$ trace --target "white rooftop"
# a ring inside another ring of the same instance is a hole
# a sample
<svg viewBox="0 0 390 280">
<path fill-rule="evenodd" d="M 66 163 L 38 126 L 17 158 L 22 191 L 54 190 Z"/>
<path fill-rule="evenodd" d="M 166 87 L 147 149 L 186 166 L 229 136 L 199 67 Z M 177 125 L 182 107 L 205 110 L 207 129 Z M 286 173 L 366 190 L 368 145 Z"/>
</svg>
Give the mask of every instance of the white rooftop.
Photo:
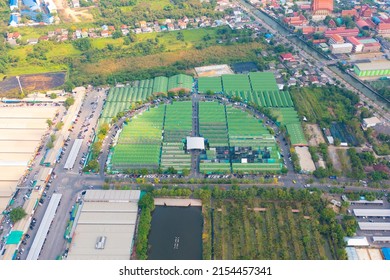
<svg viewBox="0 0 390 280">
<path fill-rule="evenodd" d="M 364 118 L 363 121 L 366 125 L 375 125 L 381 123 L 380 119 L 376 117 L 372 117 L 368 118 Z"/>
<path fill-rule="evenodd" d="M 353 209 L 355 216 L 362 217 L 360 216 L 373 217 L 390 217 L 390 209 Z"/>
<path fill-rule="evenodd" d="M 204 138 L 202 137 L 187 137 L 187 150 L 195 150 L 193 149 L 203 150 L 205 149 L 204 142 Z"/>
<path fill-rule="evenodd" d="M 347 246 L 369 246 L 369 243 L 366 237 L 362 236 L 357 236 L 359 237 L 345 237 L 344 240 L 347 244 Z"/>
<path fill-rule="evenodd" d="M 372 222 L 360 222 L 358 223 L 361 230 L 379 230 L 377 231 L 386 230 L 390 230 L 390 223 L 386 223 Z"/>
</svg>

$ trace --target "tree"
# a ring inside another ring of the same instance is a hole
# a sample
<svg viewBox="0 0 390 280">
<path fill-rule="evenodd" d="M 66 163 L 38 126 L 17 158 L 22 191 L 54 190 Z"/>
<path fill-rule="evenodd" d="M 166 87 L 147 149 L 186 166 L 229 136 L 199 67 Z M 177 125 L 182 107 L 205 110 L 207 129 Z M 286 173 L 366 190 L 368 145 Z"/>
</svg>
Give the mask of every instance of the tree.
<svg viewBox="0 0 390 280">
<path fill-rule="evenodd" d="M 82 38 L 80 39 L 74 40 L 72 43 L 75 48 L 81 51 L 86 51 L 90 49 L 91 49 L 92 45 L 90 39 L 88 38 Z"/>
<path fill-rule="evenodd" d="M 61 120 L 60 122 L 57 123 L 55 127 L 55 128 L 57 131 L 61 130 L 64 124 Z"/>
<path fill-rule="evenodd" d="M 51 93 L 50 96 L 51 99 L 56 99 L 57 98 L 57 94 L 55 93 Z"/>
<path fill-rule="evenodd" d="M 71 81 L 66 81 L 64 84 L 64 90 L 67 92 L 72 92 L 72 91 L 75 86 Z"/>
<path fill-rule="evenodd" d="M 36 21 L 41 22 L 42 22 L 43 18 L 43 14 L 42 13 L 38 13 L 36 16 Z"/>
<path fill-rule="evenodd" d="M 113 31 L 112 38 L 115 39 L 122 37 L 122 32 L 120 30 L 118 30 L 114 32 Z"/>
<path fill-rule="evenodd" d="M 94 160 L 92 160 L 84 167 L 84 171 L 88 171 L 99 172 L 100 168 L 99 163 L 95 158 Z"/>
<path fill-rule="evenodd" d="M 69 97 L 65 100 L 64 105 L 67 110 L 71 105 L 73 105 L 75 101 L 75 99 L 73 97 Z"/>
<path fill-rule="evenodd" d="M 188 176 L 190 174 L 190 170 L 188 169 L 183 169 L 182 172 L 183 176 Z"/>
<path fill-rule="evenodd" d="M 53 126 L 53 121 L 51 119 L 47 119 L 46 122 L 47 123 L 49 128 L 51 128 L 52 124 Z"/>
<path fill-rule="evenodd" d="M 13 224 L 14 224 L 18 221 L 24 218 L 27 214 L 23 208 L 22 207 L 18 207 L 11 210 L 10 214 L 10 218 Z"/>
<path fill-rule="evenodd" d="M 345 215 L 347 216 L 344 216 L 342 221 L 342 225 L 347 236 L 351 236 L 350 237 L 354 235 L 356 231 L 358 224 L 356 220 L 353 216 Z"/>
</svg>

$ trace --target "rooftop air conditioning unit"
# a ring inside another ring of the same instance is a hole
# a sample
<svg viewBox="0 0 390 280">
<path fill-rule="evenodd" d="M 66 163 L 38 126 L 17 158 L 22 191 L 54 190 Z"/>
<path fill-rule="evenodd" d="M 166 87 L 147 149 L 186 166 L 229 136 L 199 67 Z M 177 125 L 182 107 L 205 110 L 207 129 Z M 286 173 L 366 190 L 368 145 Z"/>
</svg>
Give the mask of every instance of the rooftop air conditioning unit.
<svg viewBox="0 0 390 280">
<path fill-rule="evenodd" d="M 106 236 L 101 236 L 97 238 L 97 241 L 95 247 L 97 249 L 104 249 L 106 241 Z"/>
</svg>

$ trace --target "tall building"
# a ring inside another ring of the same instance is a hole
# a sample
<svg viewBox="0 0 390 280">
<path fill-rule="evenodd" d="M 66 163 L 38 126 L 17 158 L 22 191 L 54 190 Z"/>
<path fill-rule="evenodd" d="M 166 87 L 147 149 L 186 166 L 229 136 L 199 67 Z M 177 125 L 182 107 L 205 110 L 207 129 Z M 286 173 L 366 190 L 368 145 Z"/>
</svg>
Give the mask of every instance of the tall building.
<svg viewBox="0 0 390 280">
<path fill-rule="evenodd" d="M 333 0 L 313 0 L 312 3 L 312 9 L 313 15 L 328 15 L 332 13 L 333 11 Z"/>
</svg>

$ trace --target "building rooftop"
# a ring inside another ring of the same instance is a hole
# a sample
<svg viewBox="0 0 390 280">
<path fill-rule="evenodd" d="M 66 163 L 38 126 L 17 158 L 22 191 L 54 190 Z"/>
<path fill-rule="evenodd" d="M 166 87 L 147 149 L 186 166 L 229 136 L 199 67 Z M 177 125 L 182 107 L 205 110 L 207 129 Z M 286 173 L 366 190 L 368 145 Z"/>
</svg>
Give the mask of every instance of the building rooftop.
<svg viewBox="0 0 390 280">
<path fill-rule="evenodd" d="M 378 60 L 380 61 L 376 61 L 365 63 L 358 63 L 354 65 L 361 71 L 374 70 L 383 70 L 390 69 L 390 61 L 386 60 Z"/>
<path fill-rule="evenodd" d="M 204 142 L 204 138 L 202 137 L 187 137 L 187 150 L 192 150 L 196 149 L 203 150 L 205 149 Z"/>
<path fill-rule="evenodd" d="M 76 227 L 73 234 L 68 256 L 67 260 L 126 260 L 130 259 L 132 250 L 134 233 L 138 210 L 138 201 L 140 194 L 140 190 L 88 190 L 84 196 L 84 202 L 80 206 L 75 221 Z"/>
</svg>

